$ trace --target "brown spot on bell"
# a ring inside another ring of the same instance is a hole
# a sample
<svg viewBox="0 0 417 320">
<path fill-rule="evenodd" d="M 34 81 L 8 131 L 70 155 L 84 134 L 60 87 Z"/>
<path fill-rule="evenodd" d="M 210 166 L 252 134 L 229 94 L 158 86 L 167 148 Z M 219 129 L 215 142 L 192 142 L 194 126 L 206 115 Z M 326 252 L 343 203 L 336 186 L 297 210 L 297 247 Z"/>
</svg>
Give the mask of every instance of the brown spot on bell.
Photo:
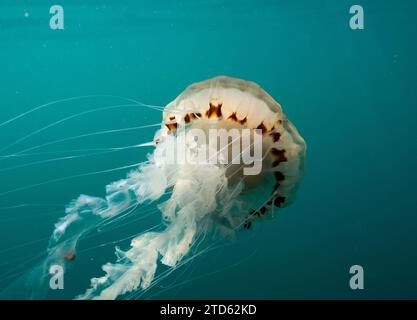
<svg viewBox="0 0 417 320">
<path fill-rule="evenodd" d="M 283 203 L 284 205 L 285 199 L 286 198 L 279 196 L 276 199 L 275 197 L 274 204 L 275 206 L 280 207 L 282 206 Z"/>
<path fill-rule="evenodd" d="M 262 134 L 265 134 L 267 131 L 267 129 L 263 123 L 262 121 L 260 125 L 257 125 L 259 126 L 255 129 L 258 129 L 262 131 Z"/>
<path fill-rule="evenodd" d="M 247 121 L 247 117 L 243 118 L 245 119 L 238 120 L 239 124 L 244 125 Z"/>
<path fill-rule="evenodd" d="M 252 225 L 252 222 L 250 221 L 246 221 L 244 224 L 244 228 L 246 229 L 250 229 Z"/>
<path fill-rule="evenodd" d="M 215 117 L 220 118 L 222 117 L 222 113 L 221 109 L 222 107 L 222 103 L 220 102 L 221 103 L 214 102 L 210 102 L 209 106 L 209 110 L 206 113 L 206 114 L 209 119 Z"/>
<path fill-rule="evenodd" d="M 236 112 L 234 112 L 227 118 L 232 121 L 238 122 L 237 115 L 236 117 Z"/>
<path fill-rule="evenodd" d="M 189 123 L 191 121 L 190 116 L 190 114 L 187 114 L 184 118 L 185 123 Z"/>
<path fill-rule="evenodd" d="M 273 132 L 269 135 L 271 136 L 274 143 L 278 141 L 279 141 L 281 134 L 278 132 Z"/>
<path fill-rule="evenodd" d="M 173 131 L 177 129 L 178 126 L 177 123 L 169 123 L 165 125 L 167 126 L 165 127 L 167 127 L 169 131 Z"/>
<path fill-rule="evenodd" d="M 285 176 L 280 172 L 278 171 L 274 173 L 275 178 L 277 181 L 281 181 L 285 180 Z"/>
<path fill-rule="evenodd" d="M 239 123 L 240 125 L 244 125 L 247 121 L 247 120 L 246 116 L 244 119 L 239 120 L 237 117 L 237 116 L 236 112 L 233 112 L 228 118 L 229 120 Z"/>
<path fill-rule="evenodd" d="M 272 167 L 276 167 L 277 166 L 282 162 L 288 161 L 285 155 L 285 150 L 279 150 L 275 148 L 273 148 L 271 149 L 271 153 L 275 158 L 275 159 L 272 164 Z"/>
</svg>

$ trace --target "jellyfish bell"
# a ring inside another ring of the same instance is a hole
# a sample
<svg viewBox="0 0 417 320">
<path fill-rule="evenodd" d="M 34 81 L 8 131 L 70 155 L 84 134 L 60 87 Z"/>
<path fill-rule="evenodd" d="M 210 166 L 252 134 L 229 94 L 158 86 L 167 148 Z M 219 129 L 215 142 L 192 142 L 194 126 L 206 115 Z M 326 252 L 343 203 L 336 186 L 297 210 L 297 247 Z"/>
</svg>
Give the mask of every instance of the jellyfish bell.
<svg viewBox="0 0 417 320">
<path fill-rule="evenodd" d="M 57 222 L 51 238 L 47 257 L 40 269 L 45 270 L 57 261 L 71 261 L 75 257 L 76 247 L 83 237 L 111 219 L 118 219 L 130 214 L 140 214 L 141 205 L 152 203 L 162 215 L 165 227 L 159 231 L 147 231 L 135 237 L 127 250 L 116 249 L 116 262 L 103 264 L 104 275 L 91 279 L 90 287 L 76 298 L 83 299 L 115 299 L 127 293 L 151 287 L 155 280 L 159 262 L 174 269 L 185 260 L 193 249 L 201 250 L 196 244 L 209 233 L 220 237 L 230 235 L 241 229 L 247 229 L 267 215 L 272 216 L 277 209 L 289 205 L 294 199 L 297 187 L 304 173 L 305 142 L 296 129 L 286 117 L 280 105 L 260 87 L 253 82 L 221 76 L 191 85 L 164 109 L 162 124 L 154 139 L 155 147 L 153 153 L 124 179 L 112 183 L 107 186 L 105 198 L 82 195 L 66 206 L 66 215 Z M 210 133 L 214 130 L 229 133 L 223 147 L 217 143 L 220 136 L 210 139 Z M 244 161 L 239 162 L 230 157 L 237 149 L 237 145 L 230 142 L 229 136 L 239 138 L 240 146 L 238 154 Z M 201 139 L 188 139 L 187 132 L 197 130 L 204 133 Z M 172 161 L 172 153 L 181 154 L 187 154 L 178 161 Z M 261 153 L 260 158 L 252 157 L 258 146 Z M 200 158 L 201 152 L 209 157 Z M 213 161 L 213 156 L 218 156 L 218 161 Z M 245 132 L 249 137 L 245 144 Z"/>
<path fill-rule="evenodd" d="M 304 173 L 304 167 L 306 146 L 303 139 L 296 129 L 286 117 L 278 103 L 256 83 L 239 79 L 224 76 L 221 76 L 197 83 L 191 85 L 173 101 L 166 106 L 163 113 L 163 130 L 159 135 L 166 136 L 182 128 L 191 127 L 207 130 L 211 129 L 240 130 L 255 130 L 262 134 L 262 171 L 258 174 L 244 174 L 241 164 L 228 163 L 226 174 L 229 184 L 243 178 L 246 188 L 256 188 L 266 180 L 272 181 L 272 187 L 269 191 L 273 195 L 270 200 L 277 206 L 281 207 L 292 201 L 299 182 Z M 227 154 L 231 152 L 232 144 L 229 144 Z"/>
<path fill-rule="evenodd" d="M 221 76 L 197 83 L 191 85 L 173 101 L 166 106 L 163 113 L 163 126 L 157 134 L 157 142 L 163 141 L 164 137 L 170 137 L 191 128 L 199 128 L 207 132 L 216 129 L 241 133 L 245 130 L 253 131 L 250 142 L 252 147 L 256 138 L 261 136 L 261 170 L 253 174 L 245 174 L 245 163 L 233 163 L 231 155 L 233 144 L 229 142 L 225 151 L 229 161 L 223 166 L 228 187 L 232 187 L 240 183 L 243 191 L 250 192 L 250 199 L 238 197 L 245 208 L 252 206 L 251 211 L 241 210 L 233 215 L 234 223 L 229 227 L 234 231 L 236 227 L 243 224 L 243 228 L 250 228 L 256 218 L 274 215 L 276 208 L 281 208 L 291 204 L 294 199 L 299 182 L 304 174 L 306 145 L 298 131 L 286 117 L 280 105 L 258 85 L 252 82 L 228 77 Z M 243 142 L 240 150 L 242 155 L 253 152 L 253 147 L 246 151 Z M 214 149 L 219 155 L 224 147 L 214 143 Z M 208 145 L 213 146 L 212 141 L 202 141 Z M 225 230 L 225 224 L 216 225 Z M 210 137 L 210 133 L 205 136 Z"/>
</svg>

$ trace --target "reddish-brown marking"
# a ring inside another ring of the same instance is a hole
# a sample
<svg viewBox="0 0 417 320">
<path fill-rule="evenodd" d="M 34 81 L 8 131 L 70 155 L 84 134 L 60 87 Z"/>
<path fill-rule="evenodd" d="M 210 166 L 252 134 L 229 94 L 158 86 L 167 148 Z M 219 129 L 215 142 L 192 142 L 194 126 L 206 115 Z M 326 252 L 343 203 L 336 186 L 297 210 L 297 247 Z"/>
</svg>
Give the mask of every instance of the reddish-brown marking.
<svg viewBox="0 0 417 320">
<path fill-rule="evenodd" d="M 221 109 L 222 107 L 222 103 L 219 103 L 216 107 L 211 101 L 209 105 L 210 106 L 208 112 L 207 110 L 206 115 L 209 119 L 213 117 L 221 118 L 222 117 L 222 113 Z"/>
<path fill-rule="evenodd" d="M 275 156 L 279 156 L 285 153 L 285 150 L 280 150 L 275 148 L 271 148 L 271 153 Z"/>
<path fill-rule="evenodd" d="M 284 205 L 285 199 L 286 198 L 279 196 L 276 199 L 275 197 L 274 204 L 275 206 L 280 207 L 282 206 L 283 203 Z"/>
<path fill-rule="evenodd" d="M 278 171 L 274 173 L 275 178 L 277 181 L 281 181 L 285 180 L 285 176 L 280 172 Z"/>
<path fill-rule="evenodd" d="M 260 125 L 257 125 L 259 126 L 255 129 L 258 129 L 262 131 L 262 134 L 265 134 L 267 131 L 267 129 L 263 123 L 262 121 Z"/>
<path fill-rule="evenodd" d="M 201 117 L 201 113 L 189 113 L 184 117 L 184 121 L 187 123 L 191 122 L 193 120 Z"/>
<path fill-rule="evenodd" d="M 239 123 L 240 125 L 244 125 L 247 121 L 247 120 L 246 116 L 244 119 L 239 120 L 237 117 L 237 116 L 236 112 L 233 112 L 228 118 L 229 120 Z"/>
<path fill-rule="evenodd" d="M 250 221 L 246 221 L 244 224 L 244 228 L 246 229 L 250 229 L 252 225 L 252 222 Z"/>
<path fill-rule="evenodd" d="M 273 160 L 271 167 L 274 168 L 278 166 L 281 162 L 282 161 L 276 160 L 274 162 Z"/>
<path fill-rule="evenodd" d="M 239 124 L 244 125 L 247 121 L 247 117 L 243 118 L 245 119 L 238 120 Z"/>
<path fill-rule="evenodd" d="M 165 125 L 167 126 L 165 127 L 167 127 L 169 131 L 172 131 L 177 129 L 178 125 L 177 123 L 169 123 Z"/>
<path fill-rule="evenodd" d="M 232 113 L 228 118 L 228 119 L 233 121 L 238 122 L 238 119 L 236 115 L 236 112 Z"/>
<path fill-rule="evenodd" d="M 279 150 L 275 148 L 273 148 L 272 147 L 271 152 L 276 158 L 272 165 L 272 167 L 279 165 L 279 163 L 287 161 L 287 159 L 285 155 L 285 150 Z"/>
<path fill-rule="evenodd" d="M 269 135 L 271 136 L 274 143 L 278 141 L 279 141 L 281 134 L 278 132 L 273 132 Z"/>
<path fill-rule="evenodd" d="M 259 217 L 264 216 L 266 212 L 266 208 L 265 207 L 261 207 L 260 209 L 256 211 L 254 210 L 248 215 L 251 217 Z"/>
</svg>

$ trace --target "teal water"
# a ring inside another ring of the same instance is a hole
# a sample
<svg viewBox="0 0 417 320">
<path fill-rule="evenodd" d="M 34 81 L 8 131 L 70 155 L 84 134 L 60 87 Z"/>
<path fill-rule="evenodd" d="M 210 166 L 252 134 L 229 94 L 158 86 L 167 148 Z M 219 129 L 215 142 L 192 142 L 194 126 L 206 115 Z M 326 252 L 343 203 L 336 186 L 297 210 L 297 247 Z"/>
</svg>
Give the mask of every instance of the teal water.
<svg viewBox="0 0 417 320">
<path fill-rule="evenodd" d="M 162 107 L 172 100 L 189 84 L 218 75 L 228 75 L 257 82 L 281 104 L 308 144 L 308 172 L 299 191 L 297 201 L 273 220 L 263 223 L 250 233 L 238 234 L 236 240 L 195 260 L 191 265 L 179 270 L 144 298 L 298 298 L 417 298 L 417 205 L 415 193 L 417 147 L 414 139 L 417 122 L 417 46 L 415 42 L 417 3 L 413 1 L 359 1 L 365 11 L 365 30 L 349 29 L 349 1 L 282 1 L 278 0 L 248 1 L 127 1 L 59 1 L 65 11 L 65 30 L 49 29 L 49 1 L 4 1 L 0 2 L 0 124 L 44 103 L 71 97 L 81 98 L 51 105 L 0 126 L 0 255 L 0 288 L 5 288 L 36 264 L 36 256 L 45 250 L 54 224 L 64 213 L 64 205 L 81 193 L 103 196 L 105 184 L 124 177 L 128 169 L 71 177 L 134 164 L 146 160 L 147 149 L 128 149 L 102 154 L 90 149 L 120 147 L 151 141 L 155 128 L 130 130 L 83 137 L 47 145 L 52 141 L 105 130 L 129 128 L 161 122 L 161 113 L 132 105 L 70 116 L 99 108 L 128 104 L 123 99 L 109 96 L 127 97 Z M 99 265 L 114 258 L 114 241 L 120 240 L 160 222 L 156 214 L 143 221 L 132 220 L 84 241 L 76 263 L 65 279 L 65 290 L 51 294 L 52 298 L 71 298 L 88 286 L 88 279 L 100 274 Z M 352 291 L 349 286 L 349 267 L 356 264 L 363 266 L 365 274 L 365 289 Z M 41 146 L 25 153 L 44 153 L 22 156 L 4 157 L 36 146 Z M 77 156 L 70 159 L 47 160 L 65 156 Z M 126 248 L 128 240 L 117 244 Z M 67 118 L 53 127 L 48 125 Z"/>
</svg>

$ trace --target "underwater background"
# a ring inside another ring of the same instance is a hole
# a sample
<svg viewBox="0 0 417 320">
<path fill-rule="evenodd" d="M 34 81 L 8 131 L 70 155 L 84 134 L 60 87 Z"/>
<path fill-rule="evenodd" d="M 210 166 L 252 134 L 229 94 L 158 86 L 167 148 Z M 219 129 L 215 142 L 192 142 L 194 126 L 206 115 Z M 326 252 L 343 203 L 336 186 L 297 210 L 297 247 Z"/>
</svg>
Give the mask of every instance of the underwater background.
<svg viewBox="0 0 417 320">
<path fill-rule="evenodd" d="M 259 224 L 251 231 L 238 233 L 235 239 L 197 258 L 141 297 L 163 299 L 316 299 L 417 298 L 417 146 L 415 142 L 417 123 L 417 44 L 417 1 L 336 1 L 244 0 L 146 1 L 142 0 L 94 1 L 67 0 L 53 1 L 23 1 L 1 0 L 0 8 L 0 292 L 33 267 L 45 250 L 54 225 L 64 213 L 65 205 L 80 194 L 103 196 L 105 184 L 125 177 L 129 169 L 123 167 L 144 161 L 151 148 L 121 148 L 150 141 L 158 127 L 134 128 L 161 122 L 161 112 L 133 105 L 120 97 L 127 97 L 152 105 L 165 106 L 190 84 L 218 75 L 227 75 L 257 82 L 278 101 L 307 142 L 307 174 L 300 186 L 296 203 L 280 212 L 275 219 Z M 128 248 L 129 237 L 161 222 L 158 213 L 140 220 L 140 209 L 137 214 L 82 241 L 74 266 L 65 274 L 65 290 L 50 293 L 50 299 L 69 299 L 85 290 L 91 277 L 103 275 L 99 265 L 115 259 L 114 247 Z M 359 3 L 365 11 L 365 30 L 349 29 L 349 7 Z M 65 30 L 51 30 L 49 9 L 55 3 L 65 9 Z M 357 264 L 364 268 L 365 290 L 351 290 L 349 268 Z M 29 110 L 53 101 L 60 101 L 26 114 Z M 5 298 L 25 295 L 20 292 L 10 292 Z M 114 130 L 105 134 L 90 133 Z"/>
</svg>

